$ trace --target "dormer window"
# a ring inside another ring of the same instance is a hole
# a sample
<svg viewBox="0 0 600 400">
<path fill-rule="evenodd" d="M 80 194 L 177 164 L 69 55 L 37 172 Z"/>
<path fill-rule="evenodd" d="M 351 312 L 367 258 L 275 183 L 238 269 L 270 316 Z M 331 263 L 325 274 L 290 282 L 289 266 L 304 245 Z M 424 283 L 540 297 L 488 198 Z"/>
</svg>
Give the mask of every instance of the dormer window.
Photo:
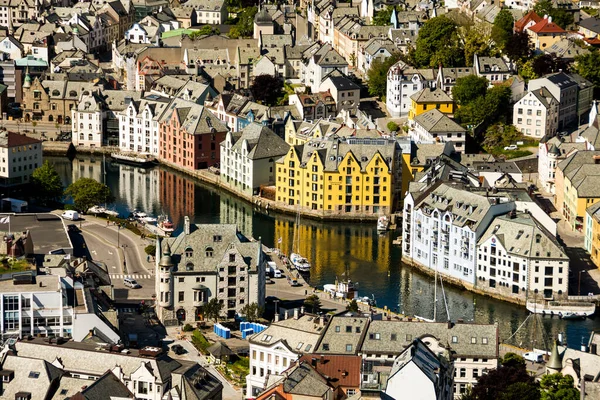
<svg viewBox="0 0 600 400">
<path fill-rule="evenodd" d="M 220 235 L 214 235 L 213 238 L 213 242 L 221 242 L 222 240 L 222 236 Z"/>
<path fill-rule="evenodd" d="M 191 247 L 187 247 L 185 250 L 185 257 L 191 258 L 192 256 L 193 258 L 193 249 Z"/>
<path fill-rule="evenodd" d="M 14 371 L 4 369 L 6 370 L 0 370 L 0 376 L 3 383 L 7 383 L 11 382 L 14 377 Z"/>
<path fill-rule="evenodd" d="M 206 247 L 205 254 L 206 252 L 206 257 L 212 258 L 213 257 L 213 253 L 214 251 L 212 247 L 208 247 L 207 249 Z"/>
</svg>

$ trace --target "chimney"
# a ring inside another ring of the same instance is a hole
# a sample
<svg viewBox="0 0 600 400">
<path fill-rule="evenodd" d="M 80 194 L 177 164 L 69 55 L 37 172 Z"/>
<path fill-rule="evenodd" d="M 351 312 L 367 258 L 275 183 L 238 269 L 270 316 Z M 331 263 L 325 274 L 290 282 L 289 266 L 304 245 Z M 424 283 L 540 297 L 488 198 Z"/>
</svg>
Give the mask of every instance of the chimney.
<svg viewBox="0 0 600 400">
<path fill-rule="evenodd" d="M 184 234 L 189 235 L 190 233 L 190 221 L 189 216 L 185 216 L 184 219 Z"/>
<path fill-rule="evenodd" d="M 311 360 L 311 364 L 315 369 L 317 365 L 317 360 L 316 358 L 312 358 Z"/>
<path fill-rule="evenodd" d="M 286 321 L 289 317 L 289 313 L 287 309 L 284 314 L 284 318 Z"/>
<path fill-rule="evenodd" d="M 453 323 L 450 321 L 448 321 L 447 324 L 448 329 L 451 329 L 453 327 Z"/>
<path fill-rule="evenodd" d="M 325 363 L 324 356 L 325 355 L 321 355 L 320 358 L 320 364 L 324 364 Z"/>
<path fill-rule="evenodd" d="M 300 310 L 300 314 L 303 315 L 305 314 L 305 307 L 303 306 L 301 306 Z"/>
<path fill-rule="evenodd" d="M 275 322 L 279 322 L 280 318 L 280 314 L 278 313 L 276 313 L 274 319 Z"/>
<path fill-rule="evenodd" d="M 295 308 L 294 311 L 294 319 L 297 320 L 299 319 L 299 310 L 300 312 L 299 308 Z"/>
<path fill-rule="evenodd" d="M 596 155 L 595 155 L 592 157 L 594 161 L 594 164 L 600 164 L 600 156 Z"/>
<path fill-rule="evenodd" d="M 321 316 L 319 319 L 319 323 L 321 326 L 325 326 L 325 316 Z"/>
</svg>

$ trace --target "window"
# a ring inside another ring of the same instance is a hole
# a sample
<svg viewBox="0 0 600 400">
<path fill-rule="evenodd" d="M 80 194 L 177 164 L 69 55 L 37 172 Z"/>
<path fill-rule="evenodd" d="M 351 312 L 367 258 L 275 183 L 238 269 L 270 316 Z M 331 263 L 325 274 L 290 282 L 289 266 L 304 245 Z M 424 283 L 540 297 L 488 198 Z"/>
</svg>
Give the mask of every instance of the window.
<svg viewBox="0 0 600 400">
<path fill-rule="evenodd" d="M 352 333 L 352 326 L 346 326 L 346 333 Z"/>
<path fill-rule="evenodd" d="M 40 375 L 40 372 L 32 371 L 31 370 L 28 377 L 32 379 L 38 379 Z"/>
<path fill-rule="evenodd" d="M 212 247 L 208 247 L 208 249 L 207 247 L 205 251 L 206 253 L 206 257 L 212 258 L 213 257 L 213 253 L 214 251 Z"/>
<path fill-rule="evenodd" d="M 184 291 L 180 291 L 178 295 L 178 300 L 179 302 L 183 302 L 184 300 L 184 296 L 185 292 Z"/>
<path fill-rule="evenodd" d="M 329 349 L 329 345 L 328 343 L 324 343 L 322 346 L 322 350 L 327 351 L 329 351 L 330 347 Z"/>
<path fill-rule="evenodd" d="M 397 334 L 392 333 L 391 336 L 391 341 L 396 341 L 397 339 Z"/>
<path fill-rule="evenodd" d="M 335 326 L 335 332 L 339 333 L 340 331 L 340 326 Z"/>
<path fill-rule="evenodd" d="M 352 352 L 352 344 L 346 344 L 346 352 Z"/>
<path fill-rule="evenodd" d="M 458 337 L 456 336 L 452 336 L 452 343 L 458 343 Z"/>
<path fill-rule="evenodd" d="M 229 262 L 235 262 L 236 258 L 235 254 L 229 254 Z"/>
<path fill-rule="evenodd" d="M 488 344 L 488 339 L 487 337 L 483 337 L 482 340 L 482 344 Z"/>
</svg>

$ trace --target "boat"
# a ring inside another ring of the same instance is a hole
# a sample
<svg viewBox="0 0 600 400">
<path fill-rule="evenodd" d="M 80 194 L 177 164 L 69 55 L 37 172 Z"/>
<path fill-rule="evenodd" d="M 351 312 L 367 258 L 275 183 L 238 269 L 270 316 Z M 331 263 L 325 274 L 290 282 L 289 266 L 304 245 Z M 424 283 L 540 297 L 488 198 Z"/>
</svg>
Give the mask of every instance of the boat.
<svg viewBox="0 0 600 400">
<path fill-rule="evenodd" d="M 135 209 L 132 213 L 132 217 L 137 220 L 140 220 L 147 217 L 148 215 L 144 212 L 136 210 Z"/>
<path fill-rule="evenodd" d="M 165 236 L 170 236 L 175 229 L 174 225 L 170 220 L 168 215 L 163 213 L 158 217 L 157 226 L 164 232 Z"/>
<path fill-rule="evenodd" d="M 390 222 L 386 215 L 382 215 L 384 216 L 380 216 L 377 221 L 377 231 L 380 232 L 385 232 L 388 230 Z"/>
<path fill-rule="evenodd" d="M 298 252 L 292 252 L 290 255 L 289 260 L 296 269 L 301 272 L 310 272 L 311 265 L 306 258 L 301 256 Z M 299 249 L 299 243 L 300 235 L 296 233 L 299 228 L 300 222 L 300 209 L 298 209 L 295 225 L 294 234 L 295 238 L 294 243 L 296 250 Z"/>
<path fill-rule="evenodd" d="M 118 162 L 123 164 L 127 164 L 136 166 L 147 167 L 154 165 L 157 161 L 155 157 L 149 154 L 141 154 L 130 152 L 129 153 L 123 152 L 118 153 L 111 153 L 111 158 Z"/>
<path fill-rule="evenodd" d="M 552 316 L 556 315 L 558 316 L 563 315 L 563 319 L 566 314 L 575 314 L 582 317 L 588 317 L 594 314 L 596 310 L 596 305 L 591 302 L 561 301 L 547 301 L 543 303 L 539 303 L 535 301 L 528 301 L 526 305 L 527 310 L 533 313 Z"/>
<path fill-rule="evenodd" d="M 337 277 L 334 284 L 325 284 L 323 287 L 324 292 L 329 293 L 332 297 L 351 300 L 354 299 L 359 300 L 358 291 L 358 283 L 353 282 L 349 279 L 343 280 L 338 281 Z"/>
<path fill-rule="evenodd" d="M 356 300 L 361 303 L 366 304 L 372 307 L 376 307 L 377 305 L 374 295 L 372 293 L 372 297 L 364 296 L 365 297 L 360 297 Z"/>
<path fill-rule="evenodd" d="M 146 224 L 153 224 L 157 223 L 157 218 L 150 216 L 147 216 L 140 218 L 140 221 Z"/>
<path fill-rule="evenodd" d="M 88 213 L 95 214 L 102 214 L 109 215 L 115 217 L 116 217 L 120 214 L 116 211 L 110 210 L 100 206 L 94 206 L 89 209 L 88 208 Z"/>
<path fill-rule="evenodd" d="M 587 317 L 585 314 L 577 313 L 566 312 L 568 313 L 560 314 L 559 312 L 559 317 L 566 320 L 583 320 L 587 318 Z"/>
</svg>

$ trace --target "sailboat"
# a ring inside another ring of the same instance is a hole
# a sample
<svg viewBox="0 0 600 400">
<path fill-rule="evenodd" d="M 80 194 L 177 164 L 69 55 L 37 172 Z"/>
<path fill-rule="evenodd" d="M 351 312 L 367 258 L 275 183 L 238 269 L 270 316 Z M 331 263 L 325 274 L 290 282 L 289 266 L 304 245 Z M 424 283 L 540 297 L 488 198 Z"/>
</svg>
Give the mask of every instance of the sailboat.
<svg viewBox="0 0 600 400">
<path fill-rule="evenodd" d="M 104 207 L 102 206 L 96 205 L 88 209 L 88 213 L 97 214 L 103 214 L 115 217 L 118 217 L 119 213 L 117 211 L 111 210 L 107 208 L 106 197 Z M 104 153 L 103 156 L 102 172 L 103 176 L 103 182 L 106 186 L 106 161 Z"/>
<path fill-rule="evenodd" d="M 291 252 L 289 259 L 296 269 L 301 272 L 306 272 L 310 271 L 311 266 L 307 259 L 303 257 L 298 253 L 299 249 L 299 245 L 300 237 L 299 233 L 300 219 L 300 210 L 298 207 L 295 224 L 294 235 L 294 241 L 293 248 L 295 245 L 295 252 Z"/>
<path fill-rule="evenodd" d="M 438 274 L 437 263 L 436 265 L 434 279 L 434 301 L 433 318 L 430 319 L 416 315 L 415 316 L 416 319 L 426 322 L 437 322 L 437 281 L 439 275 L 440 284 L 442 291 L 442 296 L 443 298 L 447 316 L 447 320 L 450 321 L 450 317 L 448 305 L 443 285 L 443 281 L 442 276 Z"/>
</svg>

